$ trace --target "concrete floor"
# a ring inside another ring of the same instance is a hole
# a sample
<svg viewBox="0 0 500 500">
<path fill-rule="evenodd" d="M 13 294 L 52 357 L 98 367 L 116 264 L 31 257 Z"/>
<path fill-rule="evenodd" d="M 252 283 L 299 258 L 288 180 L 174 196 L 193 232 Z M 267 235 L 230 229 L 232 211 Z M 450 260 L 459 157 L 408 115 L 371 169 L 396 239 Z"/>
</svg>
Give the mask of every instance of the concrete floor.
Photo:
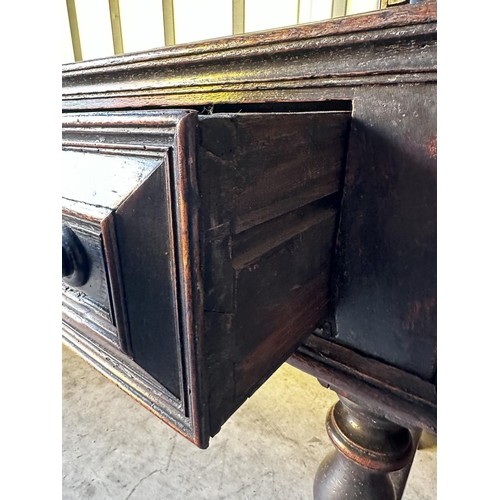
<svg viewBox="0 0 500 500">
<path fill-rule="evenodd" d="M 63 488 L 63 500 L 130 500 L 243 500 L 248 499 L 271 500 L 312 500 L 312 487 L 315 471 L 322 458 L 333 449 L 324 429 L 325 414 L 337 399 L 335 393 L 321 387 L 314 378 L 286 364 L 232 416 L 206 450 L 200 450 L 150 413 L 67 348 L 63 347 Z M 436 445 L 417 451 L 403 500 L 436 500 Z"/>
</svg>

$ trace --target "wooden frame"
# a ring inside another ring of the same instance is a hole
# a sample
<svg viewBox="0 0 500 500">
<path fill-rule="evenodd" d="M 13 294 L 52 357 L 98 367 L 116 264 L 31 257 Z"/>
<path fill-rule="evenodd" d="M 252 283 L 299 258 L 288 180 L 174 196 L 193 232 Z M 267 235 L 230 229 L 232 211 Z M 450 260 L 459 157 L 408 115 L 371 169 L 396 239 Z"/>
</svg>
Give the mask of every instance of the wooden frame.
<svg viewBox="0 0 500 500">
<path fill-rule="evenodd" d="M 131 342 L 129 331 L 130 319 L 127 314 L 123 283 L 123 270 L 119 269 L 114 216 L 105 221 L 102 230 L 104 247 L 107 251 L 107 268 L 110 281 L 116 322 L 103 325 L 93 320 L 92 311 L 83 313 L 73 308 L 71 294 L 66 294 L 63 310 L 63 341 L 136 399 L 199 446 L 206 446 L 208 442 L 206 424 L 200 408 L 205 404 L 202 400 L 203 394 L 193 381 L 203 379 L 203 364 L 198 361 L 201 345 L 198 330 L 203 307 L 200 283 L 199 265 L 194 265 L 192 259 L 199 259 L 197 231 L 198 215 L 196 207 L 188 207 L 186 202 L 196 191 L 193 160 L 195 113 L 174 111 L 168 114 L 136 112 L 126 113 L 89 113 L 72 114 L 63 120 L 63 146 L 65 150 L 90 154 L 102 152 L 109 157 L 121 156 L 160 160 L 166 172 L 167 180 L 166 187 L 171 196 L 168 210 L 172 212 L 170 226 L 176 237 L 171 237 L 171 244 L 178 247 L 171 252 L 184 257 L 172 259 L 172 265 L 180 278 L 164 285 L 175 290 L 178 315 L 175 328 L 176 332 L 177 358 L 179 365 L 180 395 L 176 396 L 137 365 L 130 362 Z M 120 338 L 116 348 L 101 340 L 113 335 Z M 168 227 L 157 227 L 161 231 L 169 231 Z M 105 331 L 101 338 L 95 333 Z M 75 215 L 82 218 L 80 210 Z M 134 140 L 125 139 L 132 135 Z M 159 290 L 151 290 L 152 295 Z"/>
</svg>

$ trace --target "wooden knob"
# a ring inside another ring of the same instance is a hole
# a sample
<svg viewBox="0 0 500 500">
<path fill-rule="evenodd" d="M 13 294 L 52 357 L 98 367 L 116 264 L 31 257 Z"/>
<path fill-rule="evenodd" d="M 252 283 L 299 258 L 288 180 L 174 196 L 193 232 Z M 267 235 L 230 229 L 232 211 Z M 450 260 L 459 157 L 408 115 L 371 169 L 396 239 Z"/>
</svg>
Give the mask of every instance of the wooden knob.
<svg viewBox="0 0 500 500">
<path fill-rule="evenodd" d="M 63 279 L 68 285 L 77 287 L 83 285 L 87 282 L 89 275 L 89 263 L 87 255 L 83 246 L 78 237 L 71 228 L 63 224 L 62 229 L 62 275 Z"/>
</svg>

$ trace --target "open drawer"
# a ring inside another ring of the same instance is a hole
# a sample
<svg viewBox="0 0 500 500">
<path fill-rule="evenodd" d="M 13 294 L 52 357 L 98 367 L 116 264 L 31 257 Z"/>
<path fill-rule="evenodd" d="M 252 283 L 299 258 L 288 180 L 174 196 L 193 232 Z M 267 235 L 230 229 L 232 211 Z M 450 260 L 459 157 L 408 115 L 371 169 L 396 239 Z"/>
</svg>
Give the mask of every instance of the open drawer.
<svg viewBox="0 0 500 500">
<path fill-rule="evenodd" d="M 63 119 L 63 341 L 136 399 L 200 447 L 206 447 L 221 425 L 286 359 L 327 314 L 330 303 L 331 268 L 340 200 L 350 118 L 349 112 L 247 113 L 202 115 L 193 110 L 152 110 L 64 114 Z"/>
</svg>

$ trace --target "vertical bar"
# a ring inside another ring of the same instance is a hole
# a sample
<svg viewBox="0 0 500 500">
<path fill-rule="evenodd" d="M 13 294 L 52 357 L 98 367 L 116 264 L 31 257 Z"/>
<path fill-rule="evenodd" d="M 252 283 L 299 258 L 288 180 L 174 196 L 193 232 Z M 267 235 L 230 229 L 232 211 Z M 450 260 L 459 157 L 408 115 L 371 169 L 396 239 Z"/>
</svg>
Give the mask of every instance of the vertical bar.
<svg viewBox="0 0 500 500">
<path fill-rule="evenodd" d="M 175 24 L 174 9 L 173 0 L 162 0 L 163 10 L 164 37 L 165 46 L 175 45 Z"/>
<path fill-rule="evenodd" d="M 241 34 L 245 32 L 245 0 L 232 0 L 232 5 L 233 9 L 232 16 L 232 31 L 233 35 L 237 34 Z"/>
<path fill-rule="evenodd" d="M 75 61 L 82 61 L 82 53 L 79 32 L 77 17 L 76 13 L 75 0 L 66 0 L 68 15 L 69 19 L 71 36 L 73 48 L 74 58 Z"/>
<path fill-rule="evenodd" d="M 111 26 L 113 42 L 114 52 L 115 55 L 124 54 L 123 43 L 120 15 L 119 0 L 109 0 L 109 7 Z"/>
<path fill-rule="evenodd" d="M 300 22 L 300 10 L 301 0 L 298 0 L 297 5 L 297 15 L 296 24 L 299 24 Z"/>
<path fill-rule="evenodd" d="M 347 0 L 333 0 L 332 3 L 331 17 L 334 18 L 346 16 L 347 8 Z"/>
</svg>

